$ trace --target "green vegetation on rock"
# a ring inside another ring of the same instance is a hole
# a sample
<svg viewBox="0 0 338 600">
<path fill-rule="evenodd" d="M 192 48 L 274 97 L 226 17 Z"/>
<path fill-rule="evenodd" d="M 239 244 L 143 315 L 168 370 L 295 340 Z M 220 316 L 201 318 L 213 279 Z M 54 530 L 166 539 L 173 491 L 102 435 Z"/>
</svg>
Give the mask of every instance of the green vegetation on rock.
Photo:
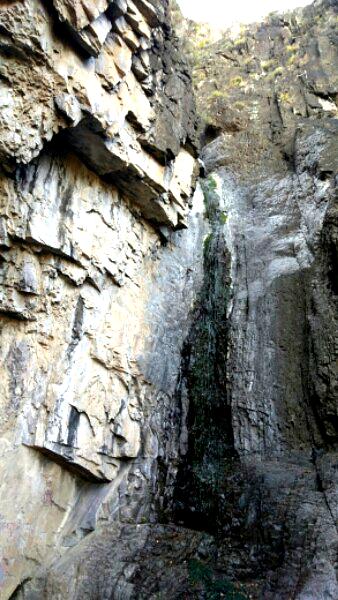
<svg viewBox="0 0 338 600">
<path fill-rule="evenodd" d="M 242 593 L 232 582 L 225 578 L 217 577 L 211 567 L 206 563 L 196 559 L 191 559 L 188 565 L 189 581 L 192 588 L 202 588 L 205 600 L 218 600 L 222 598 L 226 600 L 246 600 L 247 596 Z"/>
<path fill-rule="evenodd" d="M 227 476 L 233 466 L 234 454 L 231 424 L 231 412 L 227 402 L 226 375 L 227 342 L 228 338 L 227 311 L 231 294 L 229 266 L 229 257 L 224 238 L 224 225 L 227 219 L 226 211 L 221 210 L 216 180 L 210 175 L 202 184 L 206 216 L 209 221 L 211 230 L 204 242 L 204 267 L 205 279 L 198 306 L 196 321 L 185 349 L 185 361 L 184 374 L 189 392 L 189 422 L 190 440 L 189 457 L 190 463 L 189 474 L 182 472 L 182 486 L 178 500 L 184 507 L 188 500 L 184 496 L 185 485 L 189 484 L 190 496 L 187 503 L 192 503 L 191 511 L 189 506 L 183 508 L 185 520 L 193 522 L 203 516 L 206 528 L 215 533 L 219 530 L 222 521 L 223 503 L 220 497 L 226 498 L 225 484 Z"/>
</svg>

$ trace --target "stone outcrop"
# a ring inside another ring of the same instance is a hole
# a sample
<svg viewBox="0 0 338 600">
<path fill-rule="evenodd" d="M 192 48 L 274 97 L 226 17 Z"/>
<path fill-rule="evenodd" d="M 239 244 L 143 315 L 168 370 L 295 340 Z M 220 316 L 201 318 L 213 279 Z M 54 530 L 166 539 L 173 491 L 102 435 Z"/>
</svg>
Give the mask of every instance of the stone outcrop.
<svg viewBox="0 0 338 600">
<path fill-rule="evenodd" d="M 1 9 L 1 49 L 5 59 L 1 67 L 2 90 L 1 135 L 0 157 L 4 168 L 11 173 L 17 164 L 27 164 L 40 153 L 44 145 L 57 134 L 79 154 L 86 165 L 100 176 L 112 181 L 138 204 L 142 215 L 159 223 L 176 227 L 182 225 L 186 214 L 194 163 L 191 153 L 194 147 L 196 134 L 189 74 L 181 65 L 178 53 L 164 24 L 166 3 L 160 4 L 158 9 L 148 2 L 78 2 L 58 2 L 46 4 L 39 1 L 9 3 Z"/>
<path fill-rule="evenodd" d="M 289 14 L 269 16 L 266 21 L 216 39 L 207 27 L 185 22 L 167 0 L 10 0 L 0 5 L 0 260 L 0 476 L 0 598 L 16 600 L 191 599 L 337 600 L 337 460 L 337 96 L 337 8 L 334 0 L 325 0 Z M 198 111 L 206 123 L 200 165 L 205 176 L 195 190 L 199 133 L 189 70 L 170 24 L 170 8 L 192 63 Z"/>
<path fill-rule="evenodd" d="M 189 404 L 188 418 L 190 438 L 176 493 L 176 518 L 189 526 L 213 533 L 218 551 L 204 563 L 234 580 L 243 582 L 249 597 L 269 599 L 337 599 L 337 492 L 336 461 L 338 390 L 337 353 L 337 179 L 338 167 L 336 3 L 323 2 L 294 13 L 269 17 L 265 23 L 243 28 L 239 37 L 231 41 L 227 36 L 212 44 L 201 28 L 202 39 L 189 51 L 194 61 L 198 105 L 207 120 L 205 136 L 207 144 L 202 153 L 206 171 L 205 196 L 213 224 L 212 235 L 205 250 L 206 292 L 201 301 L 198 320 L 191 330 L 183 360 L 183 400 Z"/>
<path fill-rule="evenodd" d="M 147 524 L 161 500 L 158 470 L 161 456 L 164 463 L 177 455 L 177 432 L 173 430 L 174 394 L 180 363 L 180 350 L 188 330 L 189 317 L 202 277 L 201 252 L 205 225 L 200 193 L 192 201 L 196 167 L 196 118 L 190 76 L 170 27 L 167 3 L 141 0 L 82 2 L 21 0 L 2 3 L 0 10 L 1 95 L 0 128 L 0 257 L 1 403 L 0 466 L 1 472 L 0 595 L 3 599 L 26 593 L 32 578 L 79 544 L 84 537 L 105 523 Z M 64 576 L 62 597 L 72 598 L 71 580 Z"/>
</svg>

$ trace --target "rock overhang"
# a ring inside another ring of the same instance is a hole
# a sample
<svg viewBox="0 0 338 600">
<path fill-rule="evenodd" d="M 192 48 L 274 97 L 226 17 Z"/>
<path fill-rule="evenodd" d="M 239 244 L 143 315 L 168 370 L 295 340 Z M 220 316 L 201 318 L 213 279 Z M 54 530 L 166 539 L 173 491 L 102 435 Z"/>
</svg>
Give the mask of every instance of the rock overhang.
<svg viewBox="0 0 338 600">
<path fill-rule="evenodd" d="M 175 44 L 164 21 L 168 7 L 165 2 L 154 5 L 146 0 L 93 1 L 85 0 L 75 5 L 67 1 L 55 0 L 52 8 L 39 0 L 25 0 L 2 8 L 0 12 L 1 37 L 0 50 L 3 57 L 1 72 L 3 82 L 0 156 L 4 170 L 11 173 L 19 164 L 27 164 L 41 152 L 46 143 L 62 132 L 65 140 L 92 170 L 121 189 L 138 207 L 141 215 L 158 225 L 164 225 L 174 229 L 184 227 L 196 176 L 195 159 L 197 152 L 197 128 L 190 79 L 186 66 L 179 58 Z"/>
</svg>

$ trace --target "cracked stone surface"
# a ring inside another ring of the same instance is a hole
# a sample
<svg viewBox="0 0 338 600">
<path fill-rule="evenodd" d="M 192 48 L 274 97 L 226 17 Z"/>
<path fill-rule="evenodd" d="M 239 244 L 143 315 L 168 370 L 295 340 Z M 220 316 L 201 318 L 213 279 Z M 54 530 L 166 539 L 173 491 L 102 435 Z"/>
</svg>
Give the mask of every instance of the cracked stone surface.
<svg viewBox="0 0 338 600">
<path fill-rule="evenodd" d="M 206 178 L 195 188 L 198 129 L 189 71 L 169 23 L 170 4 L 165 0 L 53 0 L 13 0 L 0 6 L 0 393 L 0 596 L 6 600 L 156 600 L 160 598 L 202 600 L 226 597 L 263 600 L 337 600 L 338 501 L 337 292 L 337 145 L 336 2 L 328 0 L 283 16 L 274 15 L 231 38 L 205 44 L 196 27 L 177 18 L 193 63 L 198 108 L 207 120 L 201 157 Z"/>
<path fill-rule="evenodd" d="M 190 433 L 176 491 L 176 518 L 187 526 L 213 533 L 219 550 L 210 562 L 232 580 L 244 582 L 248 597 L 270 600 L 283 599 L 311 600 L 338 597 L 337 568 L 337 517 L 335 501 L 338 487 L 336 468 L 338 385 L 337 356 L 337 154 L 337 42 L 335 31 L 337 12 L 335 3 L 327 1 L 290 14 L 270 16 L 265 23 L 244 28 L 238 40 L 223 39 L 203 47 L 194 56 L 199 108 L 209 111 L 205 136 L 208 143 L 202 153 L 207 176 L 204 188 L 212 224 L 212 236 L 205 250 L 205 292 L 184 352 L 181 398 L 188 406 L 187 429 Z"/>
<path fill-rule="evenodd" d="M 62 136 L 63 143 L 73 146 L 87 165 L 101 176 L 111 180 L 133 198 L 143 215 L 159 223 L 175 227 L 184 226 L 191 193 L 196 151 L 196 124 L 189 72 L 180 55 L 175 39 L 164 24 L 168 4 L 163 1 L 157 10 L 147 2 L 121 2 L 66 2 L 56 1 L 53 7 L 38 0 L 17 1 L 3 5 L 0 15 L 2 64 L 0 73 L 2 82 L 1 96 L 0 153 L 3 168 L 12 172 L 18 164 L 27 164 L 40 153 L 44 145 L 58 134 Z"/>
<path fill-rule="evenodd" d="M 173 398 L 180 365 L 180 351 L 189 327 L 189 318 L 202 278 L 202 245 L 207 225 L 204 221 L 202 192 L 193 193 L 196 183 L 197 126 L 190 75 L 171 30 L 167 3 L 143 0 L 114 2 L 15 0 L 0 6 L 0 157 L 0 334 L 1 338 L 0 485 L 0 597 L 6 599 L 22 593 L 36 574 L 76 546 L 102 523 L 148 523 L 163 494 L 157 480 L 158 462 L 177 457 L 177 433 L 173 424 L 176 407 Z"/>
</svg>

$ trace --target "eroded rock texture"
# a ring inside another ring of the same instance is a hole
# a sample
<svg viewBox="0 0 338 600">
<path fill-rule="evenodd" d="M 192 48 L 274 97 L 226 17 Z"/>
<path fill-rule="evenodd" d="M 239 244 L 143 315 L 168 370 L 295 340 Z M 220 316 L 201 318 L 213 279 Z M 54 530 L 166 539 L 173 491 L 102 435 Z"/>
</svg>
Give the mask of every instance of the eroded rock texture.
<svg viewBox="0 0 338 600">
<path fill-rule="evenodd" d="M 147 1 L 133 2 L 42 2 L 10 2 L 1 8 L 1 48 L 4 59 L 1 66 L 1 160 L 4 167 L 11 172 L 17 164 L 27 164 L 40 153 L 45 142 L 51 140 L 56 133 L 64 132 L 63 143 L 72 146 L 91 169 L 106 179 L 110 179 L 137 202 L 143 215 L 157 222 L 177 226 L 183 223 L 186 212 L 194 162 L 188 150 L 193 150 L 195 139 L 195 126 L 189 76 L 172 41 L 166 20 L 166 2 L 153 4 Z"/>
<path fill-rule="evenodd" d="M 273 16 L 263 24 L 244 29 L 239 38 L 231 42 L 227 37 L 213 44 L 207 39 L 191 52 L 195 62 L 199 106 L 209 119 L 203 156 L 208 176 L 204 185 L 206 201 L 212 214 L 212 235 L 205 250 L 206 294 L 202 298 L 198 322 L 193 326 L 184 352 L 182 398 L 188 397 L 190 438 L 186 458 L 179 476 L 176 503 L 177 518 L 189 526 L 214 534 L 218 548 L 213 566 L 234 580 L 245 582 L 247 593 L 260 599 L 334 599 L 338 597 L 337 568 L 337 435 L 338 382 L 337 361 L 337 183 L 338 161 L 336 2 L 323 2 L 289 15 Z"/>
<path fill-rule="evenodd" d="M 236 40 L 227 35 L 215 43 L 205 37 L 207 30 L 176 19 L 184 32 L 187 49 L 193 59 L 198 108 L 207 122 L 202 156 L 206 177 L 193 196 L 197 129 L 189 72 L 172 32 L 166 0 L 67 1 L 12 0 L 0 6 L 0 128 L 1 357 L 0 450 L 0 597 L 24 600 L 202 599 L 337 600 L 338 505 L 337 302 L 337 9 L 331 0 L 244 29 Z"/>
<path fill-rule="evenodd" d="M 176 405 L 173 399 L 180 362 L 180 351 L 189 326 L 189 317 L 202 276 L 201 254 L 205 229 L 201 192 L 192 201 L 196 148 L 196 122 L 190 76 L 169 26 L 167 3 L 146 1 L 80 2 L 20 0 L 3 3 L 0 8 L 1 96 L 0 127 L 1 177 L 0 182 L 1 280 L 0 301 L 1 359 L 0 460 L 1 470 L 0 595 L 2 599 L 19 596 L 56 598 L 93 597 L 96 593 L 95 582 L 84 591 L 74 575 L 64 573 L 57 587 L 39 589 L 39 580 L 32 579 L 73 548 L 66 565 L 76 570 L 76 559 L 82 563 L 81 540 L 101 525 L 114 523 L 117 548 L 120 523 L 130 523 L 140 544 L 143 538 L 136 526 L 154 520 L 155 509 L 161 506 L 164 486 L 159 484 L 159 466 L 177 458 L 179 432 L 174 428 Z M 118 586 L 117 576 L 107 572 L 108 586 Z M 101 563 L 94 544 L 86 547 Z M 118 552 L 111 558 L 118 564 Z"/>
</svg>

